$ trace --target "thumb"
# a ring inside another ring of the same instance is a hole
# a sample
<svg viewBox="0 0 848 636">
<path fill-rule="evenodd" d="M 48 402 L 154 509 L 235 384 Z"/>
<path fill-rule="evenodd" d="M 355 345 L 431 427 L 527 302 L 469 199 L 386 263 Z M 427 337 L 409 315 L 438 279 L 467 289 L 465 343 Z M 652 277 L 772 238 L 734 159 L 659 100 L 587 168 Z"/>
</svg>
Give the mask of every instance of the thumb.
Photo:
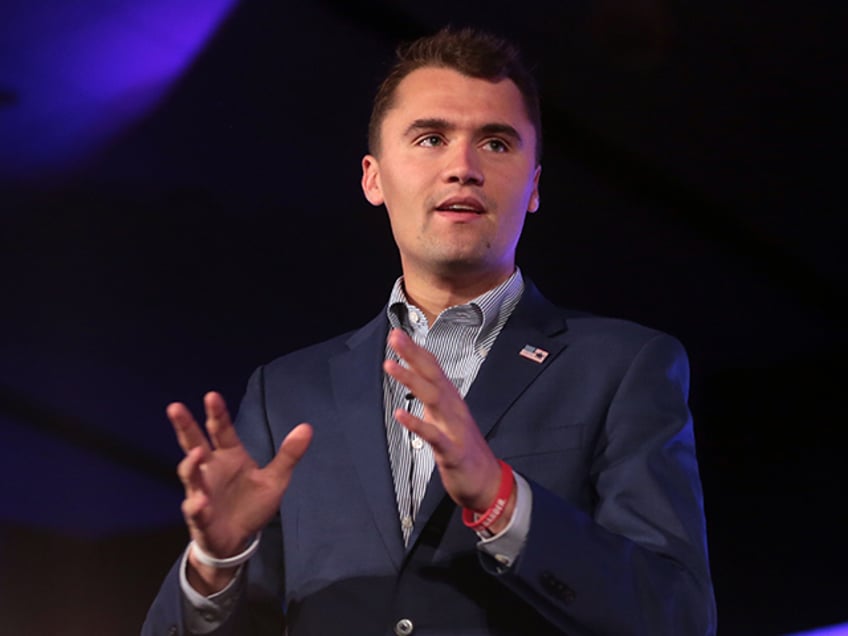
<svg viewBox="0 0 848 636">
<path fill-rule="evenodd" d="M 267 467 L 277 478 L 287 482 L 294 467 L 305 453 L 312 439 L 313 431 L 312 426 L 306 423 L 301 423 L 289 432 L 283 441 L 277 454 Z"/>
</svg>

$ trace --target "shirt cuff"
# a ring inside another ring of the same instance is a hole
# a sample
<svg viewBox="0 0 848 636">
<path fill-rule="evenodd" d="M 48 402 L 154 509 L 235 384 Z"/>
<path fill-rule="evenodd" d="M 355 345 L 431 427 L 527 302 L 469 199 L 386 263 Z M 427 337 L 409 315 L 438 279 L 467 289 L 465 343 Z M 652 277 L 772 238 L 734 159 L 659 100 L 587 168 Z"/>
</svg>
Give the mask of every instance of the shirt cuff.
<svg viewBox="0 0 848 636">
<path fill-rule="evenodd" d="M 526 541 L 529 532 L 532 509 L 532 491 L 527 481 L 513 470 L 517 488 L 515 505 L 511 519 L 505 528 L 495 536 L 485 537 L 482 533 L 477 533 L 481 540 L 477 545 L 478 549 L 488 554 L 498 562 L 500 571 L 510 568 L 520 554 Z"/>
<path fill-rule="evenodd" d="M 189 549 L 185 549 L 179 569 L 179 577 L 182 594 L 184 616 L 187 630 L 191 634 L 207 634 L 219 628 L 229 617 L 232 612 L 238 598 L 241 587 L 243 566 L 239 567 L 230 583 L 222 590 L 208 597 L 204 596 L 191 587 L 186 574 Z"/>
</svg>

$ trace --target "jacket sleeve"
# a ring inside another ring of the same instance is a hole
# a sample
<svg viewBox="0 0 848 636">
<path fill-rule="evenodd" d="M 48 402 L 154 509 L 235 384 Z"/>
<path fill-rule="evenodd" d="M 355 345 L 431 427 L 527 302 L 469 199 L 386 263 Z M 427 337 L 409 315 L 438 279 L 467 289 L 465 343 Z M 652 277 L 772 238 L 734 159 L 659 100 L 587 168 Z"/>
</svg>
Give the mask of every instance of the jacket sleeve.
<svg viewBox="0 0 848 636">
<path fill-rule="evenodd" d="M 492 560 L 484 565 L 563 632 L 570 635 L 649 636 L 710 636 L 716 632 L 716 610 L 709 571 L 703 504 L 691 418 L 687 404 L 689 371 L 685 350 L 674 338 L 661 334 L 650 339 L 634 357 L 615 390 L 594 444 L 589 477 L 595 500 L 591 510 L 580 509 L 529 478 L 533 494 L 531 524 L 525 547 L 512 569 L 498 569 Z"/>
</svg>

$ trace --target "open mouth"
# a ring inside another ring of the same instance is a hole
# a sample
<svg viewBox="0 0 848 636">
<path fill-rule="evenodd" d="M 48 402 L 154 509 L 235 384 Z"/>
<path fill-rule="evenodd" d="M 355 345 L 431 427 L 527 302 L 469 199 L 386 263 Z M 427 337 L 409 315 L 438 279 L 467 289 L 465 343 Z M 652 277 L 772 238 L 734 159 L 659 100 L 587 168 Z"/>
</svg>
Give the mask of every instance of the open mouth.
<svg viewBox="0 0 848 636">
<path fill-rule="evenodd" d="M 461 214 L 474 215 L 485 214 L 485 208 L 482 203 L 475 198 L 471 197 L 452 197 L 440 203 L 435 209 L 437 212 Z"/>
</svg>

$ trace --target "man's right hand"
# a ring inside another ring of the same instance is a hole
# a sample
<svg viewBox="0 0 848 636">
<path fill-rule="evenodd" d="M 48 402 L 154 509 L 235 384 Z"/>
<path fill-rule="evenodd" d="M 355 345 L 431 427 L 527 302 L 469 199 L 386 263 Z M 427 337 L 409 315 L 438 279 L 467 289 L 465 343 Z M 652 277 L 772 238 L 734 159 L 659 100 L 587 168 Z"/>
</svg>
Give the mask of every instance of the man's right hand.
<svg viewBox="0 0 848 636">
<path fill-rule="evenodd" d="M 174 428 L 179 444 L 186 454 L 177 471 L 186 491 L 182 509 L 191 537 L 204 552 L 216 558 L 226 558 L 242 552 L 254 535 L 262 529 L 279 509 L 280 501 L 289 483 L 294 467 L 306 451 L 312 436 L 312 427 L 304 423 L 297 426 L 287 435 L 274 459 L 265 468 L 259 468 L 244 448 L 234 429 L 223 398 L 218 393 L 210 392 L 204 396 L 208 440 L 184 403 L 172 403 L 167 408 L 167 414 Z M 190 552 L 187 575 L 190 584 L 199 592 L 207 596 L 224 588 L 232 578 L 235 568 L 218 569 L 199 563 Z"/>
</svg>

